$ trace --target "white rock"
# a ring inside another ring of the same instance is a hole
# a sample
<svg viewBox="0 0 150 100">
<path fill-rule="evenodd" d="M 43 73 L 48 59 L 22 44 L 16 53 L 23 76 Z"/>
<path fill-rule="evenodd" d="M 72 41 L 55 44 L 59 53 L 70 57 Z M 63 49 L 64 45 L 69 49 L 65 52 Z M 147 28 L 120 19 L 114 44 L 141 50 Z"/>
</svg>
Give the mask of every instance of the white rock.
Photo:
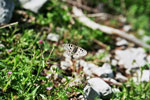
<svg viewBox="0 0 150 100">
<path fill-rule="evenodd" d="M 117 38 L 116 46 L 117 44 L 117 46 L 128 45 L 129 44 L 127 40 L 121 38 Z"/>
<path fill-rule="evenodd" d="M 113 59 L 112 58 L 111 65 L 116 66 L 118 64 L 117 60 Z"/>
<path fill-rule="evenodd" d="M 65 70 L 72 66 L 74 64 L 70 61 L 72 60 L 67 59 L 69 60 L 61 61 L 60 66 L 61 69 L 64 70 Z"/>
<path fill-rule="evenodd" d="M 86 75 L 91 76 L 98 75 L 96 76 L 105 77 L 109 77 L 113 78 L 114 77 L 113 72 L 111 68 L 110 64 L 106 63 L 102 65 L 104 66 L 100 67 L 92 63 L 88 63 L 82 60 L 80 60 L 79 63 L 79 65 L 83 67 L 83 71 Z"/>
<path fill-rule="evenodd" d="M 88 79 L 88 83 L 84 89 L 84 94 L 86 95 L 84 95 L 87 100 L 94 100 L 95 98 L 110 99 L 112 94 L 112 90 L 110 86 L 105 82 L 101 79 L 99 78 L 93 78 L 89 80 Z"/>
<path fill-rule="evenodd" d="M 128 78 L 124 76 L 120 73 L 117 73 L 116 76 L 115 80 L 116 79 L 120 81 L 120 82 L 124 82 L 128 80 Z"/>
<path fill-rule="evenodd" d="M 91 69 L 94 68 L 98 68 L 98 66 L 94 65 L 96 64 L 86 62 L 83 60 L 79 60 L 77 65 L 83 67 L 83 70 L 84 74 L 89 75 L 87 76 L 92 76 L 92 74 Z"/>
<path fill-rule="evenodd" d="M 83 66 L 83 71 L 86 75 L 91 76 L 93 76 L 93 72 L 90 70 L 94 69 L 98 69 L 98 66 L 95 65 L 91 63 L 87 63 L 86 65 L 88 66 Z"/>
<path fill-rule="evenodd" d="M 47 39 L 51 41 L 58 42 L 59 38 L 59 35 L 57 34 L 50 33 L 49 35 L 48 33 Z"/>
<path fill-rule="evenodd" d="M 32 11 L 36 13 L 38 12 L 38 11 L 44 4 L 47 0 L 19 0 L 19 1 L 25 9 L 31 10 Z"/>
<path fill-rule="evenodd" d="M 115 53 L 116 54 L 115 58 L 119 61 L 118 64 L 121 65 L 122 65 L 127 69 L 137 68 L 145 65 L 146 63 L 146 61 L 144 60 L 146 56 L 146 54 L 143 48 L 129 48 L 125 50 L 116 50 Z"/>
<path fill-rule="evenodd" d="M 131 25 L 124 25 L 123 28 L 124 31 L 127 32 L 131 30 L 132 29 Z"/>
<path fill-rule="evenodd" d="M 5 24 L 9 23 L 9 22 L 11 19 L 13 13 L 14 7 L 15 9 L 15 5 L 13 1 L 14 0 L 0 0 L 0 24 Z"/>
<path fill-rule="evenodd" d="M 68 55 L 67 52 L 64 52 L 63 55 L 65 58 L 66 59 L 70 59 L 71 61 L 71 56 Z"/>
<path fill-rule="evenodd" d="M 101 77 L 106 77 L 104 78 L 108 77 L 113 78 L 114 77 L 113 72 L 111 68 L 110 64 L 106 63 L 104 63 L 102 67 L 98 67 L 97 71 L 96 69 L 91 71 L 93 72 L 93 73 Z"/>
<path fill-rule="evenodd" d="M 85 100 L 83 95 L 80 95 L 77 100 Z"/>
<path fill-rule="evenodd" d="M 118 19 L 119 17 L 119 21 L 122 21 L 120 22 L 125 23 L 127 21 L 126 17 L 122 16 L 124 15 L 119 15 Z"/>
<path fill-rule="evenodd" d="M 148 70 L 143 70 L 142 74 L 140 70 L 137 70 L 137 76 L 135 77 L 133 77 L 134 82 L 139 82 L 137 83 L 142 82 L 149 82 L 150 80 L 150 71 Z"/>
</svg>

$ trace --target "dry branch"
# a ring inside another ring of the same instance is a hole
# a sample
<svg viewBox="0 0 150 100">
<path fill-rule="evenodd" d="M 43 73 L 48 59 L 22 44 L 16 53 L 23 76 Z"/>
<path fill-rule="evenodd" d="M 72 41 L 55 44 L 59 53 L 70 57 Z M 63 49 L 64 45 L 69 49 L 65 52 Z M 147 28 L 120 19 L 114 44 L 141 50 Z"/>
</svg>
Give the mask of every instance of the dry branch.
<svg viewBox="0 0 150 100">
<path fill-rule="evenodd" d="M 62 0 L 65 2 L 74 6 L 81 8 L 90 12 L 99 13 L 98 9 L 91 8 L 85 5 L 83 5 L 79 3 L 72 0 Z"/>
<path fill-rule="evenodd" d="M 62 1 L 67 3 L 73 6 L 75 6 L 84 10 L 89 11 L 87 12 L 91 12 L 94 14 L 87 14 L 88 17 L 97 17 L 102 20 L 107 20 L 108 18 L 112 18 L 121 22 L 122 22 L 123 24 L 126 19 L 122 16 L 124 15 L 114 16 L 113 15 L 103 12 L 102 12 L 96 8 L 92 8 L 86 5 L 80 3 L 76 1 L 70 0 L 62 0 Z"/>
<path fill-rule="evenodd" d="M 12 26 L 18 24 L 18 22 L 14 22 L 12 23 L 1 26 L 0 25 L 0 29 Z"/>
<path fill-rule="evenodd" d="M 103 43 L 95 39 L 93 39 L 94 42 L 100 46 L 105 49 L 108 48 L 106 47 L 108 46 Z"/>
<path fill-rule="evenodd" d="M 97 23 L 91 20 L 83 14 L 83 12 L 79 9 L 75 7 L 73 7 L 73 12 L 74 16 L 76 16 L 80 22 L 87 26 L 88 27 L 93 29 L 97 29 L 107 34 L 112 35 L 116 35 L 127 40 L 132 42 L 137 45 L 140 46 L 147 48 L 150 48 L 150 45 L 147 44 L 142 41 L 141 41 L 132 35 L 130 35 L 127 33 L 123 31 L 121 31 L 117 29 L 103 25 Z"/>
</svg>

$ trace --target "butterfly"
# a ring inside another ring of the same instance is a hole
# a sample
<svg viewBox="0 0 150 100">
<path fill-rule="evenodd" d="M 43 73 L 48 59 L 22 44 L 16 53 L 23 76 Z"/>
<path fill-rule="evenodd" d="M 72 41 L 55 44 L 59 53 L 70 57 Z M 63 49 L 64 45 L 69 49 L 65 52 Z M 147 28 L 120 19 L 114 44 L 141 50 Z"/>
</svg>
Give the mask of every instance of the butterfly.
<svg viewBox="0 0 150 100">
<path fill-rule="evenodd" d="M 87 55 L 87 51 L 82 48 L 72 44 L 63 44 L 63 48 L 65 49 L 67 54 L 72 57 L 77 59 L 78 58 L 82 57 L 86 55 Z"/>
</svg>

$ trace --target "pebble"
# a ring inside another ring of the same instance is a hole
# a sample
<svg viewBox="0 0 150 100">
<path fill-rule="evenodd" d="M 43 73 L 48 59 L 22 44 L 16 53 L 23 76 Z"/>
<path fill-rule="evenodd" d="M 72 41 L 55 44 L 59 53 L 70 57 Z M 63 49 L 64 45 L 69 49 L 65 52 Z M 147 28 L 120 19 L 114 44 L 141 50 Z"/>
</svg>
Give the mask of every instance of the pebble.
<svg viewBox="0 0 150 100">
<path fill-rule="evenodd" d="M 128 80 L 128 78 L 124 76 L 120 73 L 117 73 L 115 79 L 119 80 L 120 82 L 124 82 Z"/>
<path fill-rule="evenodd" d="M 27 9 L 33 12 L 37 13 L 42 6 L 48 1 L 46 0 L 20 0 L 18 1 L 22 4 L 23 8 Z"/>
<path fill-rule="evenodd" d="M 92 63 L 89 63 L 82 60 L 79 61 L 80 64 L 78 65 L 83 67 L 83 71 L 86 75 L 90 76 L 94 76 L 95 75 L 101 77 L 108 77 L 113 78 L 114 77 L 113 72 L 111 68 L 110 64 L 106 63 L 104 63 L 102 67 L 100 67 Z"/>
<path fill-rule="evenodd" d="M 60 67 L 62 70 L 66 70 L 74 64 L 70 61 L 72 60 L 67 59 L 69 60 L 66 59 L 65 61 L 61 61 L 60 63 Z"/>
<path fill-rule="evenodd" d="M 123 28 L 124 31 L 127 32 L 131 30 L 132 29 L 131 25 L 124 25 Z"/>
<path fill-rule="evenodd" d="M 59 38 L 59 35 L 58 34 L 50 33 L 49 35 L 48 33 L 47 39 L 54 42 L 58 42 Z"/>
<path fill-rule="evenodd" d="M 0 0 L 0 24 L 8 24 L 12 17 L 13 12 L 15 7 L 15 5 L 13 1 L 14 0 Z"/>
<path fill-rule="evenodd" d="M 118 63 L 117 60 L 113 59 L 111 61 L 111 65 L 116 66 L 117 66 Z"/>
<path fill-rule="evenodd" d="M 93 78 L 89 80 L 88 79 L 88 83 L 84 89 L 84 97 L 88 100 L 94 100 L 96 98 L 106 99 L 110 99 L 112 95 L 112 88 L 105 82 L 101 79 L 99 78 Z"/>
<path fill-rule="evenodd" d="M 116 54 L 115 57 L 119 62 L 118 63 L 119 65 L 123 65 L 126 69 L 138 68 L 145 65 L 146 64 L 145 57 L 146 59 L 146 54 L 144 50 L 145 49 L 138 47 L 140 48 L 129 48 L 125 50 L 116 50 L 115 53 Z"/>
<path fill-rule="evenodd" d="M 117 40 L 116 45 L 119 46 L 128 45 L 129 44 L 127 40 L 121 38 L 117 38 Z"/>
</svg>

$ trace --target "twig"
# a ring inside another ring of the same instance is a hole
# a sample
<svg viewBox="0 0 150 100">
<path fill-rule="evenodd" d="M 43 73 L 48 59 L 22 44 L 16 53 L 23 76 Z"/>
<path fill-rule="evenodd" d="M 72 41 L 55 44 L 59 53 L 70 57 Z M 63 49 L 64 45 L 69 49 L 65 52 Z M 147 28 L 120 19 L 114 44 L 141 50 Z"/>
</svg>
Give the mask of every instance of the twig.
<svg viewBox="0 0 150 100">
<path fill-rule="evenodd" d="M 103 48 L 105 48 L 106 50 L 107 46 L 108 45 L 106 45 L 100 41 L 99 41 L 95 39 L 93 39 L 94 42 Z"/>
<path fill-rule="evenodd" d="M 122 86 L 122 84 L 110 78 L 111 79 L 101 78 L 102 80 L 109 84 L 117 85 L 118 86 Z"/>
<path fill-rule="evenodd" d="M 103 25 L 97 23 L 91 20 L 83 14 L 83 12 L 79 9 L 75 7 L 73 7 L 73 12 L 76 17 L 77 15 L 78 20 L 82 23 L 88 27 L 93 29 L 97 29 L 107 34 L 112 35 L 116 35 L 127 40 L 132 42 L 137 45 L 140 46 L 147 48 L 150 48 L 150 45 L 147 44 L 142 41 L 141 41 L 132 35 L 130 35 L 127 33 L 123 31 L 121 31 L 117 29 L 113 28 Z"/>
<path fill-rule="evenodd" d="M 91 8 L 85 5 L 83 5 L 79 3 L 72 0 L 62 0 L 65 2 L 74 6 L 81 8 L 90 12 L 99 13 L 98 9 Z"/>
<path fill-rule="evenodd" d="M 0 29 L 5 28 L 11 26 L 18 24 L 18 22 L 12 22 L 14 23 L 7 24 L 0 27 Z"/>
<path fill-rule="evenodd" d="M 112 18 L 113 16 L 111 14 L 103 13 L 105 12 L 101 13 L 97 13 L 91 14 L 87 14 L 87 17 L 107 17 L 104 19 Z M 116 17 L 114 17 L 114 18 L 115 18 Z"/>
<path fill-rule="evenodd" d="M 101 13 L 98 9 L 89 7 L 78 2 L 77 2 L 70 0 L 61 0 L 67 3 L 77 7 L 85 10 L 91 12 L 95 13 L 93 14 L 87 14 L 88 17 L 98 17 L 102 20 L 107 20 L 108 18 L 112 18 L 121 22 L 124 23 L 124 21 L 127 19 L 125 18 L 121 15 L 117 16 L 114 16 L 110 14 L 102 12 Z M 73 17 L 75 17 L 74 15 Z"/>
</svg>

